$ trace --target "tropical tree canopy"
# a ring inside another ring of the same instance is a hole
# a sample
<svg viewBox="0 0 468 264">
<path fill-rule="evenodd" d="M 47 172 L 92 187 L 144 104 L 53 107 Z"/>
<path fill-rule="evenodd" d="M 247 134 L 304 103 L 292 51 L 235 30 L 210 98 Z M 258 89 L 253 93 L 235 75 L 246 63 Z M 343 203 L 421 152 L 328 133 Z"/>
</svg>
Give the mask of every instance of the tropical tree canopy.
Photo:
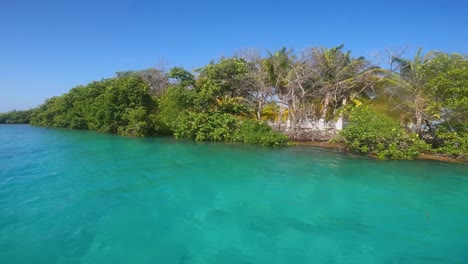
<svg viewBox="0 0 468 264">
<path fill-rule="evenodd" d="M 153 68 L 143 70 L 118 72 L 115 77 L 76 87 L 63 95 L 50 98 L 35 109 L 0 114 L 0 123 L 29 123 L 36 125 L 93 130 L 106 133 L 134 136 L 169 134 L 179 138 L 188 138 L 199 140 L 248 142 L 274 146 L 286 145 L 289 139 L 308 139 L 307 134 L 316 131 L 327 133 L 323 140 L 337 135 L 337 129 L 324 125 L 335 122 L 348 125 L 341 134 L 341 139 L 350 149 L 378 156 L 396 158 L 409 158 L 422 151 L 427 151 L 425 145 L 415 139 L 419 138 L 429 144 L 435 152 L 461 156 L 467 155 L 468 103 L 468 56 L 431 51 L 424 54 L 420 49 L 411 60 L 397 55 L 389 58 L 391 66 L 387 69 L 372 64 L 363 57 L 355 57 L 341 45 L 333 48 L 317 47 L 308 48 L 299 53 L 285 47 L 275 51 L 240 51 L 235 56 L 221 58 L 193 71 L 178 66 L 168 70 Z M 394 146 L 393 141 L 402 143 Z M 388 153 L 387 148 L 394 149 Z"/>
</svg>

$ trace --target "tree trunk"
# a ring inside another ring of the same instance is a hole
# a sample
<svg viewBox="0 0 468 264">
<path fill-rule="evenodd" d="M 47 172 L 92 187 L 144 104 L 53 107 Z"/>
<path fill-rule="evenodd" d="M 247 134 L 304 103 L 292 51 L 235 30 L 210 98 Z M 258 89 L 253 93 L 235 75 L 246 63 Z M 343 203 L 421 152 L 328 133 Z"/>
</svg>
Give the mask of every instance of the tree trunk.
<svg viewBox="0 0 468 264">
<path fill-rule="evenodd" d="M 328 108 L 329 103 L 330 99 L 331 96 L 329 92 L 327 92 L 324 100 L 323 107 L 321 111 L 321 119 L 325 120 L 327 114 Z"/>
<path fill-rule="evenodd" d="M 256 114 L 257 120 L 261 121 L 261 113 L 263 106 L 263 102 L 261 101 L 259 101 L 257 108 Z"/>
<path fill-rule="evenodd" d="M 283 111 L 280 107 L 277 119 L 277 124 L 276 126 L 278 130 L 281 130 L 282 119 L 283 113 Z"/>
</svg>

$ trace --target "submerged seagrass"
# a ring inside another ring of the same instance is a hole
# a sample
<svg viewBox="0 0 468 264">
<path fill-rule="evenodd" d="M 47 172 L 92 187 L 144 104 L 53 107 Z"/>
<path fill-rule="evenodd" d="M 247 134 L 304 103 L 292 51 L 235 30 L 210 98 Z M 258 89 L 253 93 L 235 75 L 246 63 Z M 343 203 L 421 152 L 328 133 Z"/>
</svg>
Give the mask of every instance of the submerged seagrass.
<svg viewBox="0 0 468 264">
<path fill-rule="evenodd" d="M 281 149 L 237 144 L 187 142 L 164 138 L 128 138 L 83 131 L 34 127 L 23 125 L 0 126 L 0 263 L 430 263 L 467 263 L 468 165 L 421 161 L 379 161 L 326 149 L 299 146 Z"/>
</svg>

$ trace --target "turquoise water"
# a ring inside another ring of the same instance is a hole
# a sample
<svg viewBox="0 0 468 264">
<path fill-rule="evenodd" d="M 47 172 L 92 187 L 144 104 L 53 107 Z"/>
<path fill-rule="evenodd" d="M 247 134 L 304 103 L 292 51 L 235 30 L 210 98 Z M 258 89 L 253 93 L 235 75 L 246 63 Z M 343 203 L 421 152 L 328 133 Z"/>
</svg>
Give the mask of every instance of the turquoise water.
<svg viewBox="0 0 468 264">
<path fill-rule="evenodd" d="M 0 263 L 319 263 L 468 263 L 468 165 L 421 161 L 379 161 L 326 149 L 299 146 L 280 149 L 234 144 L 197 143 L 163 138 L 130 138 L 79 131 L 10 125 L 0 125 Z"/>
</svg>

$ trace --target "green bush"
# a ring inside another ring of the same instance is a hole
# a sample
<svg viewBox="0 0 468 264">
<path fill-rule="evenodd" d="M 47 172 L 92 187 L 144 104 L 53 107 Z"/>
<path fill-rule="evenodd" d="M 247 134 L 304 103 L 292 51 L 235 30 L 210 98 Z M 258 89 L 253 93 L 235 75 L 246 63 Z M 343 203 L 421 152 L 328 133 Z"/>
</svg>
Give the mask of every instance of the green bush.
<svg viewBox="0 0 468 264">
<path fill-rule="evenodd" d="M 236 117 L 232 115 L 223 113 L 201 113 L 189 112 L 179 116 L 176 122 L 176 125 L 174 131 L 174 136 L 177 138 L 188 138 L 200 141 L 231 141 L 232 135 L 235 129 L 236 129 L 237 121 Z"/>
<path fill-rule="evenodd" d="M 259 144 L 267 146 L 284 146 L 288 144 L 288 138 L 274 130 L 266 124 L 255 120 L 242 120 L 233 115 L 224 113 L 200 113 L 188 112 L 190 113 L 181 114 L 177 120 L 174 132 L 175 138 L 187 138 L 199 141 L 224 141 L 239 142 L 255 144 Z"/>
<path fill-rule="evenodd" d="M 436 138 L 439 145 L 435 148 L 434 148 L 433 152 L 441 154 L 450 155 L 455 156 L 461 159 L 468 159 L 468 137 L 467 128 L 466 124 L 460 124 L 452 125 L 451 129 L 443 124 L 444 125 L 439 126 L 436 132 Z"/>
<path fill-rule="evenodd" d="M 227 96 L 217 97 L 213 95 L 220 89 L 207 81 L 200 89 L 196 90 L 177 85 L 170 88 L 158 99 L 158 113 L 155 117 L 161 125 L 160 131 L 165 129 L 169 134 L 173 134 L 177 138 L 182 138 L 193 139 L 199 141 L 219 141 L 240 142 L 256 144 L 260 144 L 268 146 L 282 146 L 287 145 L 288 141 L 287 137 L 274 131 L 270 126 L 259 121 L 246 119 L 244 120 L 239 117 L 247 115 L 248 110 L 240 98 L 235 98 Z"/>
<path fill-rule="evenodd" d="M 386 116 L 380 115 L 376 113 L 366 106 L 350 107 L 345 113 L 349 123 L 340 133 L 338 140 L 342 141 L 348 149 L 360 153 L 364 153 L 382 159 L 388 158 L 395 159 L 412 159 L 418 156 L 421 152 L 429 149 L 429 145 L 419 139 L 417 135 L 410 133 L 399 127 L 398 123 Z"/>
<path fill-rule="evenodd" d="M 235 132 L 233 136 L 233 141 L 255 144 L 261 144 L 267 146 L 286 146 L 289 141 L 286 136 L 275 131 L 268 125 L 264 123 L 254 120 L 246 119 L 239 122 L 238 128 Z"/>
</svg>

